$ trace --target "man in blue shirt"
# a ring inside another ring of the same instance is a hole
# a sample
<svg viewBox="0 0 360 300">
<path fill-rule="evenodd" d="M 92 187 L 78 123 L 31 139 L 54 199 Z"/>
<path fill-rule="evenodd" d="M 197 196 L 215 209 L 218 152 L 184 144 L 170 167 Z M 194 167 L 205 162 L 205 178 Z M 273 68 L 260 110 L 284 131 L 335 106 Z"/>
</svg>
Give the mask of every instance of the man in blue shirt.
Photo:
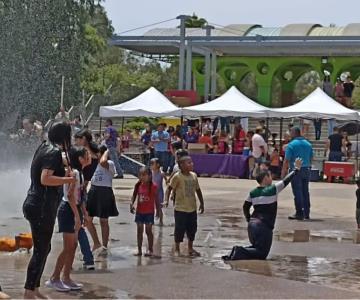
<svg viewBox="0 0 360 300">
<path fill-rule="evenodd" d="M 158 129 L 158 131 L 153 132 L 152 135 L 151 140 L 154 145 L 155 153 L 155 157 L 159 159 L 160 164 L 164 170 L 162 171 L 166 173 L 168 171 L 169 161 L 169 148 L 170 136 L 168 132 L 164 131 L 165 128 L 163 124 L 159 124 Z"/>
<path fill-rule="evenodd" d="M 297 127 L 293 127 L 290 132 L 291 133 L 292 141 L 288 145 L 285 152 L 285 158 L 282 170 L 282 178 L 284 178 L 288 171 L 294 170 L 294 165 L 296 158 L 301 158 L 303 162 L 301 169 L 294 177 L 292 181 L 292 189 L 294 197 L 296 210 L 295 215 L 288 217 L 292 220 L 309 220 L 310 216 L 310 202 L 309 187 L 311 166 L 313 155 L 312 145 L 305 138 L 301 136 L 301 130 Z"/>
</svg>

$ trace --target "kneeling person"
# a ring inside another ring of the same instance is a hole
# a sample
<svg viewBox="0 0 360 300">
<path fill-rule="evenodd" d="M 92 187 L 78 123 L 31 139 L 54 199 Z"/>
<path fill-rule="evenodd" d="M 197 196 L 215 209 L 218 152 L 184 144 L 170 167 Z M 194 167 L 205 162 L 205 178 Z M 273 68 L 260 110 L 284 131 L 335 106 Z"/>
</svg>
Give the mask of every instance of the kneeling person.
<svg viewBox="0 0 360 300">
<path fill-rule="evenodd" d="M 273 184 L 271 174 L 269 171 L 265 170 L 259 173 L 256 178 L 259 186 L 251 191 L 243 206 L 244 215 L 248 223 L 248 233 L 251 246 L 245 247 L 239 247 L 235 246 L 229 256 L 223 256 L 223 260 L 229 260 L 266 259 L 271 249 L 273 234 L 273 229 L 275 224 L 277 212 L 277 203 L 278 195 L 291 181 L 302 165 L 302 159 L 297 158 L 295 162 L 295 170 L 289 173 L 283 180 Z M 250 214 L 250 209 L 253 205 L 254 210 L 252 214 Z"/>
</svg>

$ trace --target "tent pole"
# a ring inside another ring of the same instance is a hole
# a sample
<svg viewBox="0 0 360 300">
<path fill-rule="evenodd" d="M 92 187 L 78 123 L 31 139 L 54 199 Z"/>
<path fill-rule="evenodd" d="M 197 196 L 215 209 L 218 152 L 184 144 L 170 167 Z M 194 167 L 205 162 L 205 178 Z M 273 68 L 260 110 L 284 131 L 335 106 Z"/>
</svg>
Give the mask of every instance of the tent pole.
<svg viewBox="0 0 360 300">
<path fill-rule="evenodd" d="M 359 176 L 359 162 L 358 157 L 359 147 L 358 142 L 359 144 L 359 121 L 357 121 L 356 124 L 357 124 L 356 129 L 357 129 L 356 140 L 356 175 Z"/>
<path fill-rule="evenodd" d="M 283 118 L 280 118 L 280 135 L 279 139 L 280 137 L 280 143 L 279 141 L 280 147 L 279 152 L 280 154 L 283 144 L 283 137 L 282 139 L 283 133 Z"/>
<path fill-rule="evenodd" d="M 100 116 L 99 128 L 99 132 L 101 137 L 102 127 L 102 118 Z"/>
<path fill-rule="evenodd" d="M 121 135 L 123 138 L 124 126 L 124 116 L 122 119 L 121 131 Z"/>
<path fill-rule="evenodd" d="M 268 133 L 269 131 L 269 117 L 267 117 L 266 120 L 266 125 L 267 131 L 265 132 L 266 142 L 267 144 L 269 139 Z"/>
<path fill-rule="evenodd" d="M 181 128 L 181 134 L 182 132 L 181 137 L 181 144 L 183 150 L 183 145 L 184 135 L 182 131 L 184 117 L 181 113 L 180 122 L 182 123 L 180 124 Z"/>
</svg>

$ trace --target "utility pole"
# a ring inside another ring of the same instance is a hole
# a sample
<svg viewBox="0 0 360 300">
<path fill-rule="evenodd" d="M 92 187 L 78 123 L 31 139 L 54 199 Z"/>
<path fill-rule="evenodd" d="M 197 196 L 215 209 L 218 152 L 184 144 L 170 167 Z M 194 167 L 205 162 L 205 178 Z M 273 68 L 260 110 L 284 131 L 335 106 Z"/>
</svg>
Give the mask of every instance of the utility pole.
<svg viewBox="0 0 360 300">
<path fill-rule="evenodd" d="M 178 89 L 180 90 L 184 90 L 185 60 L 185 51 L 186 43 L 185 45 L 186 32 L 185 21 L 190 17 L 186 15 L 180 15 L 176 18 L 180 20 L 180 37 L 179 58 L 179 70 Z"/>
<path fill-rule="evenodd" d="M 211 66 L 211 55 L 210 51 L 207 51 L 205 57 L 205 73 L 204 92 L 204 101 L 207 102 L 209 101 L 210 86 Z M 207 25 L 202 28 L 206 30 L 206 35 L 207 37 L 211 36 L 211 30 L 215 28 L 214 27 L 209 25 Z"/>
</svg>

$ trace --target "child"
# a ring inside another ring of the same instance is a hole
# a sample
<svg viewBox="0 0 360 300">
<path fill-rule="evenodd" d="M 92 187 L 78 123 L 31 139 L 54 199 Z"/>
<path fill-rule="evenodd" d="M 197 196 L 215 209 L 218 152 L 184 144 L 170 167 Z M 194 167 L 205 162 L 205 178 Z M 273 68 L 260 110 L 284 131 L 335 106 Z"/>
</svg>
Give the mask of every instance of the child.
<svg viewBox="0 0 360 300">
<path fill-rule="evenodd" d="M 168 177 L 168 183 L 174 175 L 178 172 L 180 171 L 179 165 L 178 163 L 180 158 L 185 156 L 189 156 L 189 154 L 187 150 L 183 149 L 178 149 L 175 154 L 175 164 L 173 170 L 172 174 L 171 172 L 169 179 Z"/>
<path fill-rule="evenodd" d="M 132 201 L 130 205 L 130 212 L 133 213 L 136 211 L 134 205 L 136 200 L 137 202 L 135 221 L 137 224 L 137 237 L 138 251 L 134 256 L 142 256 L 142 246 L 144 227 L 145 225 L 145 230 L 148 240 L 148 250 L 145 255 L 149 257 L 153 256 L 153 236 L 152 227 L 154 223 L 154 218 L 155 208 L 156 206 L 157 216 L 159 215 L 160 207 L 159 200 L 157 193 L 158 187 L 152 182 L 152 173 L 151 169 L 147 167 L 142 167 L 139 172 L 139 180 L 136 184 L 133 192 Z"/>
<path fill-rule="evenodd" d="M 178 149 L 175 154 L 176 162 L 176 163 L 174 166 L 173 171 L 169 178 L 168 177 L 168 182 L 170 182 L 172 178 L 176 173 L 180 171 L 179 165 L 178 163 L 180 158 L 184 157 L 185 156 L 189 156 L 188 151 L 184 149 Z M 170 198 L 172 199 L 174 205 L 175 203 L 175 192 L 173 191 Z"/>
<path fill-rule="evenodd" d="M 358 229 L 360 229 L 360 179 L 357 179 L 356 182 L 357 186 L 356 195 L 357 199 L 356 206 L 356 218 Z"/>
<path fill-rule="evenodd" d="M 262 171 L 256 177 L 259 186 L 251 191 L 243 206 L 244 215 L 248 223 L 248 233 L 251 246 L 247 247 L 241 247 L 235 246 L 230 254 L 222 257 L 225 260 L 235 260 L 266 259 L 271 247 L 272 242 L 273 230 L 276 219 L 277 211 L 277 201 L 278 195 L 291 181 L 297 172 L 301 169 L 302 163 L 301 159 L 297 158 L 295 161 L 295 170 L 291 172 L 281 181 L 275 184 L 272 184 L 272 178 L 270 173 L 268 170 Z M 251 206 L 253 206 L 253 212 L 251 215 L 250 212 Z"/>
<path fill-rule="evenodd" d="M 172 179 L 166 193 L 166 199 L 164 205 L 166 208 L 168 205 L 169 199 L 172 189 L 175 193 L 175 209 L 174 213 L 175 221 L 175 230 L 174 234 L 175 240 L 175 254 L 180 257 L 180 243 L 183 242 L 184 234 L 186 233 L 188 240 L 188 253 L 190 257 L 195 257 L 201 255 L 193 247 L 193 243 L 197 229 L 197 216 L 196 193 L 200 202 L 199 212 L 202 214 L 204 211 L 204 204 L 203 197 L 196 174 L 193 171 L 193 163 L 190 156 L 185 156 L 179 159 L 179 163 L 180 171 L 175 174 Z"/>
<path fill-rule="evenodd" d="M 83 147 L 71 148 L 69 152 L 70 166 L 73 168 L 72 173 L 76 180 L 75 184 L 67 184 L 63 186 L 64 193 L 63 198 L 58 210 L 58 216 L 59 232 L 63 234 L 63 249 L 58 257 L 54 271 L 50 279 L 46 282 L 46 286 L 54 289 L 60 292 L 68 292 L 72 290 L 82 290 L 83 285 L 75 282 L 71 279 L 70 275 L 75 255 L 78 239 L 78 233 L 81 227 L 81 221 L 79 211 L 79 206 L 81 202 L 81 194 L 83 181 L 82 169 L 91 164 L 91 157 L 88 151 Z M 63 272 L 62 281 L 60 277 Z"/>
<path fill-rule="evenodd" d="M 102 238 L 102 247 L 93 249 L 93 251 L 98 251 L 98 254 L 106 255 L 107 253 L 110 231 L 108 219 L 110 217 L 119 216 L 112 187 L 112 182 L 115 172 L 115 165 L 109 158 L 109 152 L 105 146 L 100 146 L 100 152 L 101 157 L 99 163 L 91 180 L 91 187 L 88 194 L 87 209 L 89 217 L 89 221 L 93 224 L 93 218 L 96 217 L 100 218 L 100 222 Z M 95 234 L 97 235 L 96 229 Z"/>
<path fill-rule="evenodd" d="M 152 173 L 152 181 L 157 187 L 157 189 L 158 201 L 160 205 L 159 214 L 158 213 L 160 220 L 159 225 L 163 227 L 163 214 L 161 208 L 162 205 L 164 200 L 164 195 L 163 184 L 164 178 L 166 182 L 166 178 L 165 175 L 161 170 L 161 168 L 159 160 L 160 159 L 154 158 L 150 160 L 150 164 Z"/>
<path fill-rule="evenodd" d="M 272 174 L 272 178 L 275 179 L 279 178 L 281 170 L 280 169 L 280 157 L 279 152 L 277 148 L 275 148 L 272 153 L 270 157 L 270 166 L 269 170 L 270 170 Z"/>
</svg>

